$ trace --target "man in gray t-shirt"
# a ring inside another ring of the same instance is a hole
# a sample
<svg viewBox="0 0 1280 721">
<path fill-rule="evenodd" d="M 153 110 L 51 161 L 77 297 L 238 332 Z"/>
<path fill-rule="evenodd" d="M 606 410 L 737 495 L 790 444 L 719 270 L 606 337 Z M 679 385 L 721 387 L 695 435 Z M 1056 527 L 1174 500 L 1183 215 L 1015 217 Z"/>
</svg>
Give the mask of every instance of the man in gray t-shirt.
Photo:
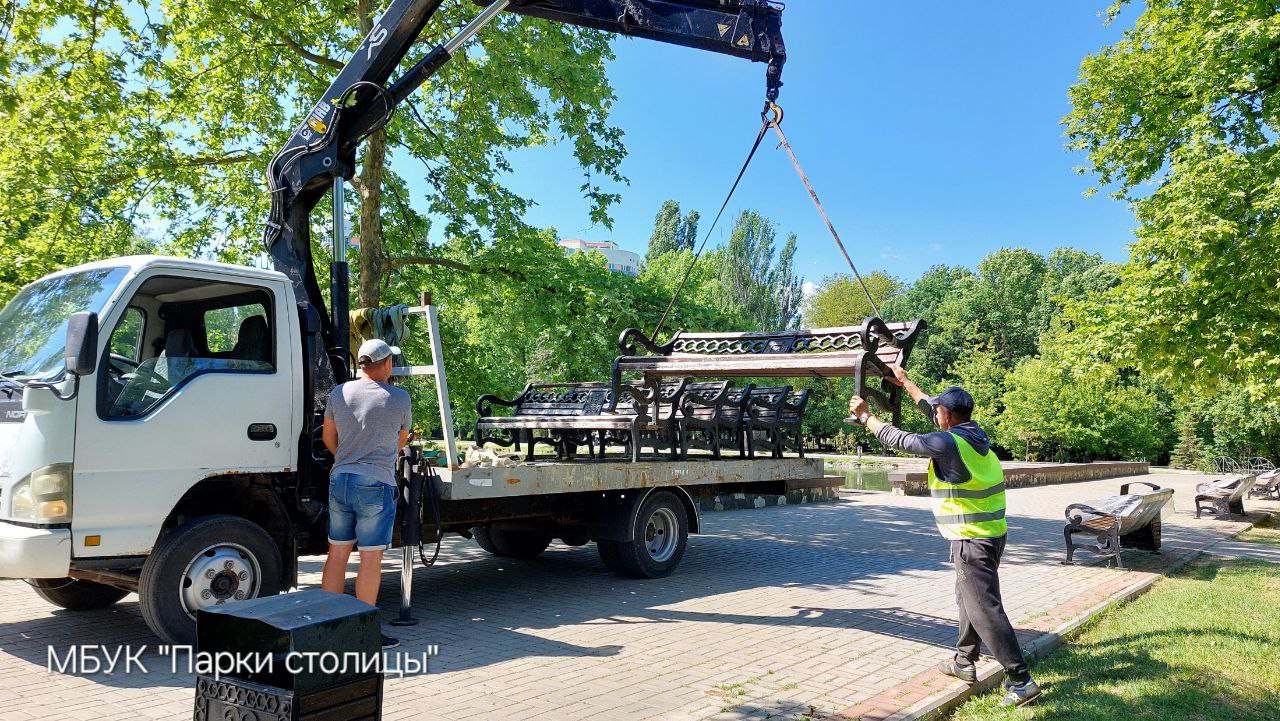
<svg viewBox="0 0 1280 721">
<path fill-rule="evenodd" d="M 393 357 L 399 350 L 375 338 L 362 344 L 357 357 L 363 377 L 335 387 L 329 396 L 324 418 L 323 441 L 336 460 L 331 472 L 329 494 L 329 551 L 322 577 L 322 587 L 330 592 L 343 593 L 347 563 L 354 546 L 360 552 L 360 564 L 355 586 L 355 597 L 375 606 L 380 580 L 382 555 L 391 542 L 395 516 L 397 488 L 394 472 L 397 456 L 407 441 L 411 427 L 411 399 L 405 391 L 389 385 Z M 394 645 L 393 640 L 384 636 L 384 646 Z"/>
</svg>

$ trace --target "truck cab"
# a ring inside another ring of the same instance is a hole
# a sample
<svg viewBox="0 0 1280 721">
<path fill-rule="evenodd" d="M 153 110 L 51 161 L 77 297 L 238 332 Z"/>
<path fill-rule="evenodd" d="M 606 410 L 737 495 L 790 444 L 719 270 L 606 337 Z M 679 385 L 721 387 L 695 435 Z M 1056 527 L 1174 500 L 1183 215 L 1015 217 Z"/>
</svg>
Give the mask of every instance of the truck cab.
<svg viewBox="0 0 1280 721">
<path fill-rule="evenodd" d="M 22 289 L 0 314 L 0 577 L 30 579 L 44 598 L 67 608 L 101 607 L 137 590 L 148 622 L 171 641 L 184 641 L 197 608 L 277 592 L 294 584 L 296 549 L 312 541 L 323 505 L 297 483 L 304 409 L 300 318 L 292 283 L 280 272 L 219 263 L 139 255 L 92 263 L 47 276 Z M 90 313 L 92 363 L 77 375 L 68 366 L 68 324 L 76 313 Z M 181 579 L 178 594 L 148 588 L 152 578 Z"/>
</svg>

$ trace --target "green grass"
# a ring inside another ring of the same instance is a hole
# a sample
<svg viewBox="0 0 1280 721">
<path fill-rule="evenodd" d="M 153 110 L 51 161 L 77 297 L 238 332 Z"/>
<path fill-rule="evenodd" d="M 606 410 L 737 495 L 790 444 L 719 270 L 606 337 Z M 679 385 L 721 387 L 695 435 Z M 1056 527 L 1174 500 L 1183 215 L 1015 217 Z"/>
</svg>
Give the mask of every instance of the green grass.
<svg viewBox="0 0 1280 721">
<path fill-rule="evenodd" d="M 1254 528 L 1237 536 L 1237 540 L 1280 546 L 1280 530 L 1277 526 L 1275 517 L 1269 515 L 1256 522 Z"/>
<path fill-rule="evenodd" d="M 1280 718 L 1280 566 L 1255 561 L 1203 559 L 1159 583 L 1147 594 L 1094 620 L 1086 630 L 1032 670 L 1044 693 L 1038 703 L 1019 709 L 998 709 L 997 692 L 972 699 L 955 712 L 951 721 L 994 721 L 1000 719 L 1069 719 L 1073 721 L 1138 721 L 1191 718 L 1200 721 L 1274 721 Z"/>
</svg>

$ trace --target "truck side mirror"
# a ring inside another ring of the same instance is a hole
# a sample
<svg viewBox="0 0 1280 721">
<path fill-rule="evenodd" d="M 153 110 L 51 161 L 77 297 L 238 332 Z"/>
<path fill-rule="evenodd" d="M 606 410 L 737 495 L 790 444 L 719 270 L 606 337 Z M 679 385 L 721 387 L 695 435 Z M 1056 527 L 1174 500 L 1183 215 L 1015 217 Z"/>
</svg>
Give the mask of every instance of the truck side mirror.
<svg viewBox="0 0 1280 721">
<path fill-rule="evenodd" d="M 65 351 L 65 365 L 67 372 L 75 376 L 84 376 L 92 374 L 95 369 L 98 340 L 98 315 L 92 312 L 77 312 L 70 316 L 67 327 Z"/>
</svg>

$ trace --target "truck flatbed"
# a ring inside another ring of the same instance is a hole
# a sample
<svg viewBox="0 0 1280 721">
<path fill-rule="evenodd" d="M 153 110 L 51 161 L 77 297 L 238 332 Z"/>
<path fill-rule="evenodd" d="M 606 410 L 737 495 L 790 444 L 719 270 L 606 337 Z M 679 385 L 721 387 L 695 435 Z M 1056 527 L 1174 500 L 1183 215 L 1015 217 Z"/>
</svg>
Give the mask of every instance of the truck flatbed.
<svg viewBox="0 0 1280 721">
<path fill-rule="evenodd" d="M 625 461 L 620 459 L 558 461 L 535 461 L 513 466 L 438 469 L 438 489 L 441 500 L 460 500 L 510 498 L 549 494 L 624 490 L 668 486 L 684 486 L 824 479 L 823 460 L 815 458 L 691 459 L 681 461 L 659 460 Z"/>
</svg>

